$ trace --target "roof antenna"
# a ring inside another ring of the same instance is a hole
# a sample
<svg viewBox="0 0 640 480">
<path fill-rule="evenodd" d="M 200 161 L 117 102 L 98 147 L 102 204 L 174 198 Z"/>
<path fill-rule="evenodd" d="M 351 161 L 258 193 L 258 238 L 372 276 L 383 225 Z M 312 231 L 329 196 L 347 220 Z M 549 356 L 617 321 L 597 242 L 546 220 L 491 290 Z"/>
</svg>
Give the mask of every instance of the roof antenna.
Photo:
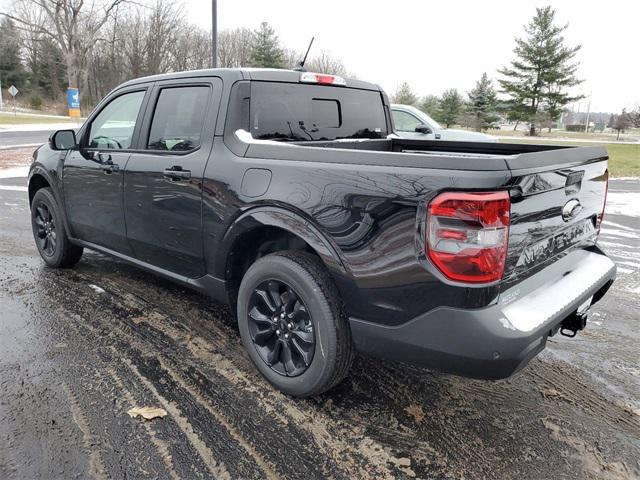
<svg viewBox="0 0 640 480">
<path fill-rule="evenodd" d="M 312 37 L 307 49 L 306 54 L 305 54 L 303 59 L 293 68 L 294 71 L 305 72 L 307 71 L 304 67 L 306 60 L 312 45 L 315 37 Z"/>
</svg>

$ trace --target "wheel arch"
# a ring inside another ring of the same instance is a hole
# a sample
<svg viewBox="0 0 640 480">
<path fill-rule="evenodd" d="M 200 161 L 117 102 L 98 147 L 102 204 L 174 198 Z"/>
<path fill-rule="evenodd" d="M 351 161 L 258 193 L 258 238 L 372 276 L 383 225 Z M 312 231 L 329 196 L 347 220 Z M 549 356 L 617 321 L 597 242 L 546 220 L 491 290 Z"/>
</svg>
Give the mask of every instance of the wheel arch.
<svg viewBox="0 0 640 480">
<path fill-rule="evenodd" d="M 50 182 L 41 172 L 37 172 L 32 174 L 29 180 L 28 185 L 29 204 L 30 206 L 35 195 L 37 191 L 43 188 L 52 187 Z"/>
<path fill-rule="evenodd" d="M 28 188 L 29 206 L 31 206 L 33 199 L 38 190 L 45 188 L 50 188 L 57 204 L 60 215 L 61 215 L 64 228 L 68 236 L 71 237 L 71 234 L 61 193 L 59 189 L 60 182 L 56 182 L 48 173 L 44 167 L 40 165 L 35 165 L 29 173 Z"/>
<path fill-rule="evenodd" d="M 296 213 L 280 207 L 257 207 L 244 213 L 234 221 L 227 231 L 218 250 L 214 268 L 216 277 L 225 279 L 230 301 L 235 303 L 235 294 L 244 273 L 253 262 L 265 255 L 279 251 L 290 250 L 306 251 L 317 256 L 322 262 L 332 276 L 348 274 L 347 268 L 332 243 L 307 219 Z"/>
</svg>

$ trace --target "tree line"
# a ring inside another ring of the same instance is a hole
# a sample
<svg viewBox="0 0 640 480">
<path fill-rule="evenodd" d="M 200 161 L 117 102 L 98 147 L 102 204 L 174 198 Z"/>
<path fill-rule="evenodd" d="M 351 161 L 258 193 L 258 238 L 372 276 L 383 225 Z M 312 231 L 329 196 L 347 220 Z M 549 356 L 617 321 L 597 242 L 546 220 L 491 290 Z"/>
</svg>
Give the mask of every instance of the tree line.
<svg viewBox="0 0 640 480">
<path fill-rule="evenodd" d="M 454 89 L 448 89 L 440 96 L 428 95 L 421 99 L 416 96 L 407 83 L 401 84 L 392 98 L 394 102 L 417 106 L 445 125 L 460 124 L 480 131 L 489 129 L 501 116 L 515 123 L 514 130 L 521 123 L 529 124 L 529 135 L 535 135 L 542 126 L 551 128 L 564 112 L 567 105 L 585 97 L 580 94 L 573 94 L 572 89 L 584 81 L 577 76 L 578 65 L 574 58 L 582 46 L 568 46 L 563 35 L 568 26 L 555 24 L 555 11 L 548 6 L 536 9 L 536 14 L 524 28 L 526 36 L 515 38 L 514 58 L 510 63 L 497 71 L 500 90 L 495 89 L 492 81 L 486 73 L 477 81 L 475 87 L 465 95 Z M 611 116 L 610 125 L 619 132 L 631 126 L 640 126 L 640 106 L 632 112 L 623 111 L 620 115 Z"/>
<path fill-rule="evenodd" d="M 68 86 L 79 87 L 84 107 L 93 105 L 117 85 L 132 78 L 168 72 L 208 68 L 211 64 L 211 32 L 186 21 L 182 4 L 166 0 L 156 0 L 152 5 L 123 0 L 16 0 L 9 10 L 0 12 L 0 81 L 5 89 L 12 84 L 31 99 L 32 106 L 38 108 L 43 101 L 62 102 Z M 272 27 L 265 22 L 253 29 L 241 28 L 220 31 L 218 37 L 218 66 L 223 67 L 255 67 L 292 68 L 301 58 L 301 53 L 283 46 Z M 336 74 L 347 74 L 346 68 L 342 62 L 328 52 L 322 51 L 308 61 L 309 67 Z"/>
<path fill-rule="evenodd" d="M 127 0 L 14 0 L 10 10 L 0 12 L 0 81 L 5 89 L 13 83 L 25 96 L 30 96 L 32 107 L 39 108 L 43 101 L 62 103 L 67 86 L 79 87 L 84 108 L 92 106 L 114 87 L 131 78 L 167 72 L 207 68 L 211 63 L 211 33 L 187 21 L 181 4 L 166 0 L 157 0 L 148 4 Z M 516 123 L 527 123 L 532 136 L 543 126 L 550 127 L 558 119 L 568 104 L 584 97 L 571 91 L 583 81 L 577 77 L 578 63 L 574 60 L 581 46 L 567 46 L 563 34 L 568 25 L 556 26 L 554 10 L 549 6 L 536 9 L 536 14 L 524 28 L 525 35 L 515 39 L 514 58 L 508 65 L 498 70 L 497 87 L 485 72 L 472 90 L 463 94 L 456 89 L 448 89 L 439 96 L 429 95 L 419 99 L 407 83 L 402 83 L 392 98 L 397 103 L 416 105 L 447 126 L 458 124 L 485 131 L 503 117 Z M 293 68 L 303 56 L 302 52 L 282 45 L 273 28 L 264 21 L 254 29 L 244 27 L 220 31 L 218 37 L 218 65 L 222 67 L 246 67 Z M 351 76 L 342 61 L 328 52 L 322 51 L 307 62 L 307 70 Z M 626 110 L 610 119 L 610 125 L 621 130 L 640 124 L 640 109 Z"/>
</svg>

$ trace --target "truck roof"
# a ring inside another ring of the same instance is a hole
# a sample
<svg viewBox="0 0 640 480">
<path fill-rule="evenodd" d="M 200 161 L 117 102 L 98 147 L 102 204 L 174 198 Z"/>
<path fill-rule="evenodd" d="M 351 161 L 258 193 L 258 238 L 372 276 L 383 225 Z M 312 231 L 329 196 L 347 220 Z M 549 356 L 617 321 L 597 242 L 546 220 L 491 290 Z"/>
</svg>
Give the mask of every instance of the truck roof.
<svg viewBox="0 0 640 480">
<path fill-rule="evenodd" d="M 206 69 L 176 72 L 148 76 L 130 80 L 120 85 L 120 87 L 143 83 L 175 79 L 200 77 L 219 76 L 226 80 L 234 81 L 239 80 L 271 81 L 278 82 L 288 82 L 297 83 L 302 72 L 292 70 L 261 68 L 216 68 L 214 69 Z M 373 83 L 355 79 L 346 78 L 346 87 L 379 91 L 383 91 L 379 86 Z"/>
</svg>

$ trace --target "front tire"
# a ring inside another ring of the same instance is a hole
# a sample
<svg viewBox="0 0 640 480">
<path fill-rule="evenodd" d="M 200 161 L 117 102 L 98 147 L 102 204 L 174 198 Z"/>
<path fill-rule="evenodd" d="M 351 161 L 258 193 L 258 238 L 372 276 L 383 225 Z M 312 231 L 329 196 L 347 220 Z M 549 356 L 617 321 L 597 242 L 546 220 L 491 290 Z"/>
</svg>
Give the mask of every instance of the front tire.
<svg viewBox="0 0 640 480">
<path fill-rule="evenodd" d="M 304 252 L 288 251 L 271 254 L 256 261 L 245 273 L 238 292 L 237 308 L 239 329 L 244 346 L 256 367 L 269 382 L 282 392 L 296 397 L 307 397 L 319 394 L 333 387 L 342 381 L 348 373 L 354 354 L 354 350 L 347 318 L 344 307 L 332 279 L 319 258 Z"/>
<path fill-rule="evenodd" d="M 62 216 L 52 192 L 49 188 L 42 188 L 36 192 L 31 203 L 31 216 L 34 239 L 40 255 L 47 265 L 56 268 L 64 268 L 73 266 L 81 259 L 83 248 L 72 244 L 68 238 L 62 220 Z"/>
</svg>

